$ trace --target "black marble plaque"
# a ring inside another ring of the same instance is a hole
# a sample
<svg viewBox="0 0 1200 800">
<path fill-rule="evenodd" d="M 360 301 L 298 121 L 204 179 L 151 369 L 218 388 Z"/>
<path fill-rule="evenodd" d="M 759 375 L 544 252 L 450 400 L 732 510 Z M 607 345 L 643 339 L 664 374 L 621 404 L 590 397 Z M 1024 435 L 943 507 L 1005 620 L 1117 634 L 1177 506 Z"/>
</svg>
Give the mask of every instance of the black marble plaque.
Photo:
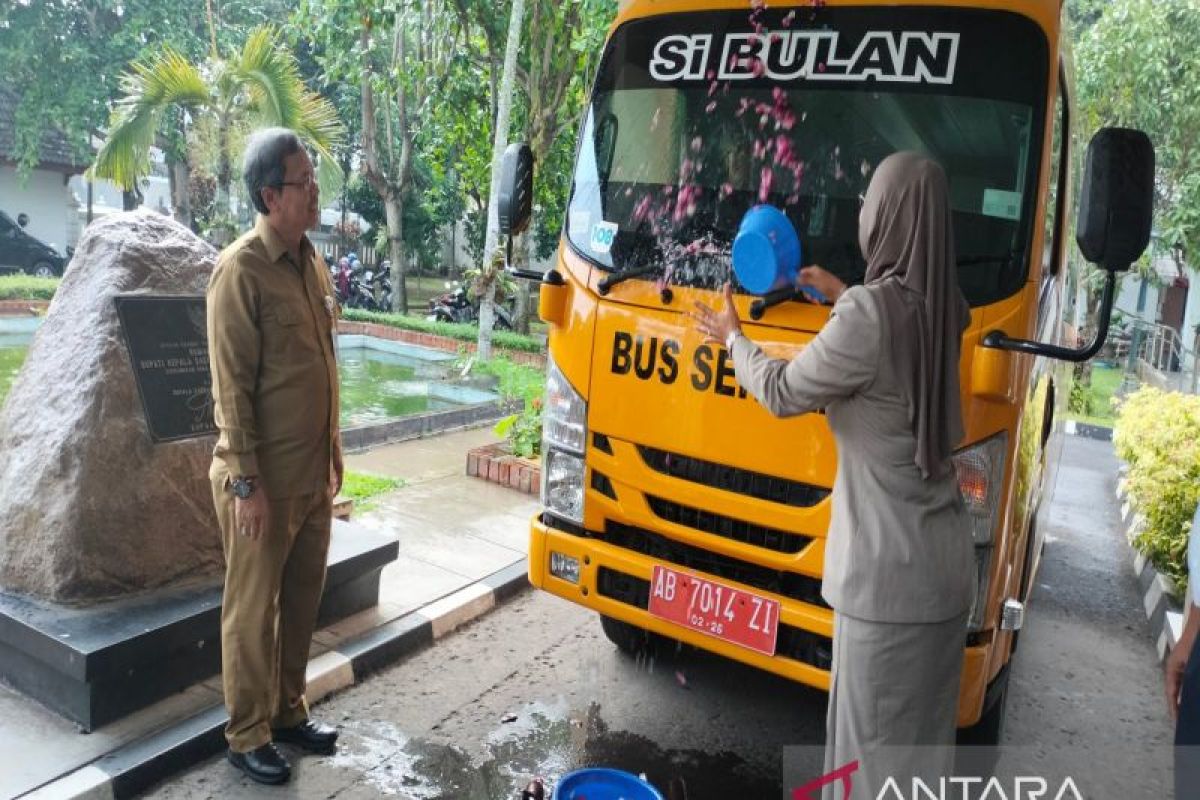
<svg viewBox="0 0 1200 800">
<path fill-rule="evenodd" d="M 154 442 L 166 442 L 215 434 L 206 326 L 206 302 L 204 296 L 158 296 L 136 295 L 115 297 L 118 315 L 127 345 L 150 434 Z"/>
</svg>

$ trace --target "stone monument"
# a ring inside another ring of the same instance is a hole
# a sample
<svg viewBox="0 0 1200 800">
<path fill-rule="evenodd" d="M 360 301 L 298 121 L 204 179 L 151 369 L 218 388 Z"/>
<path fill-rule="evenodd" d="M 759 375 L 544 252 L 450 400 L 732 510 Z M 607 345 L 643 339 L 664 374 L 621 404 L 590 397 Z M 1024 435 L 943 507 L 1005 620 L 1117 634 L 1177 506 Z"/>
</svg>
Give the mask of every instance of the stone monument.
<svg viewBox="0 0 1200 800">
<path fill-rule="evenodd" d="M 172 219 L 150 210 L 108 216 L 88 227 L 0 413 L 0 679 L 90 731 L 215 674 L 220 670 L 220 620 L 224 558 L 208 477 L 214 443 L 203 296 L 218 253 Z M 398 556 L 398 541 L 335 519 L 319 618 L 322 626 L 377 604 L 381 569 Z"/>
<path fill-rule="evenodd" d="M 108 216 L 88 226 L 0 415 L 0 589 L 60 603 L 82 604 L 190 581 L 218 581 L 224 565 L 207 473 L 213 444 L 211 436 L 155 445 L 149 434 L 115 300 L 120 295 L 203 295 L 218 253 L 186 228 L 160 213 L 142 210 Z"/>
</svg>

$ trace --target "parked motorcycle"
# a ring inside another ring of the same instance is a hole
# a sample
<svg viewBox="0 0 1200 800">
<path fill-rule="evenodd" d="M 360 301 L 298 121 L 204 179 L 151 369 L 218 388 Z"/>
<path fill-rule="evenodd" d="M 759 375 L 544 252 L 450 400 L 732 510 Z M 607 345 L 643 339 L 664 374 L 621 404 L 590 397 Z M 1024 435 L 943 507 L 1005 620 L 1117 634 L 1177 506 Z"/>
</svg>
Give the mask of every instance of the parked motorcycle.
<svg viewBox="0 0 1200 800">
<path fill-rule="evenodd" d="M 449 292 L 430 298 L 427 319 L 442 322 L 477 324 L 479 320 L 480 302 L 478 298 L 471 298 L 463 285 L 455 285 Z M 495 303 L 494 308 L 495 314 L 494 325 L 497 330 L 513 330 L 512 311 L 501 303 Z"/>
</svg>

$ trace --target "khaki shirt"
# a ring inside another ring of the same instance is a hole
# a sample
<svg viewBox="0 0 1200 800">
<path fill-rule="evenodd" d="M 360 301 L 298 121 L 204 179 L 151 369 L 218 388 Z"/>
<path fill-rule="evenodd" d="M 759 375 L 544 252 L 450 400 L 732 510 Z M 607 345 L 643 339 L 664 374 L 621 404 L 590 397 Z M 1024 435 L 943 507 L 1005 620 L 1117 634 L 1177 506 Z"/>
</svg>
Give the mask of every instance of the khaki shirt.
<svg viewBox="0 0 1200 800">
<path fill-rule="evenodd" d="M 314 250 L 306 236 L 302 242 L 300 265 L 295 265 L 278 237 L 261 215 L 253 229 L 222 251 L 207 291 L 207 325 L 216 422 L 219 432 L 210 477 L 258 476 L 271 500 L 327 490 L 332 458 L 340 456 L 338 378 L 335 354 L 336 316 L 335 293 L 324 261 Z"/>
</svg>

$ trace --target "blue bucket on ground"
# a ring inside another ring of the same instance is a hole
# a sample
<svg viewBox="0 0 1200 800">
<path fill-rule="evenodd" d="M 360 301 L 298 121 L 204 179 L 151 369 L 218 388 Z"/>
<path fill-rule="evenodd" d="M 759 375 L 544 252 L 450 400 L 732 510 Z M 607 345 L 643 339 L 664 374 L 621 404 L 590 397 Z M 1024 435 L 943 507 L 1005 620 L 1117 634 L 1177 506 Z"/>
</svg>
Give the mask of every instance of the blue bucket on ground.
<svg viewBox="0 0 1200 800">
<path fill-rule="evenodd" d="M 563 776 L 556 786 L 552 800 L 664 800 L 663 795 L 652 786 L 631 773 L 609 768 L 587 768 L 575 771 Z"/>
<path fill-rule="evenodd" d="M 744 215 L 732 248 L 733 269 L 741 286 L 750 293 L 762 295 L 794 285 L 801 260 L 801 246 L 797 232 L 787 216 L 773 206 L 764 204 L 753 207 Z"/>
</svg>

